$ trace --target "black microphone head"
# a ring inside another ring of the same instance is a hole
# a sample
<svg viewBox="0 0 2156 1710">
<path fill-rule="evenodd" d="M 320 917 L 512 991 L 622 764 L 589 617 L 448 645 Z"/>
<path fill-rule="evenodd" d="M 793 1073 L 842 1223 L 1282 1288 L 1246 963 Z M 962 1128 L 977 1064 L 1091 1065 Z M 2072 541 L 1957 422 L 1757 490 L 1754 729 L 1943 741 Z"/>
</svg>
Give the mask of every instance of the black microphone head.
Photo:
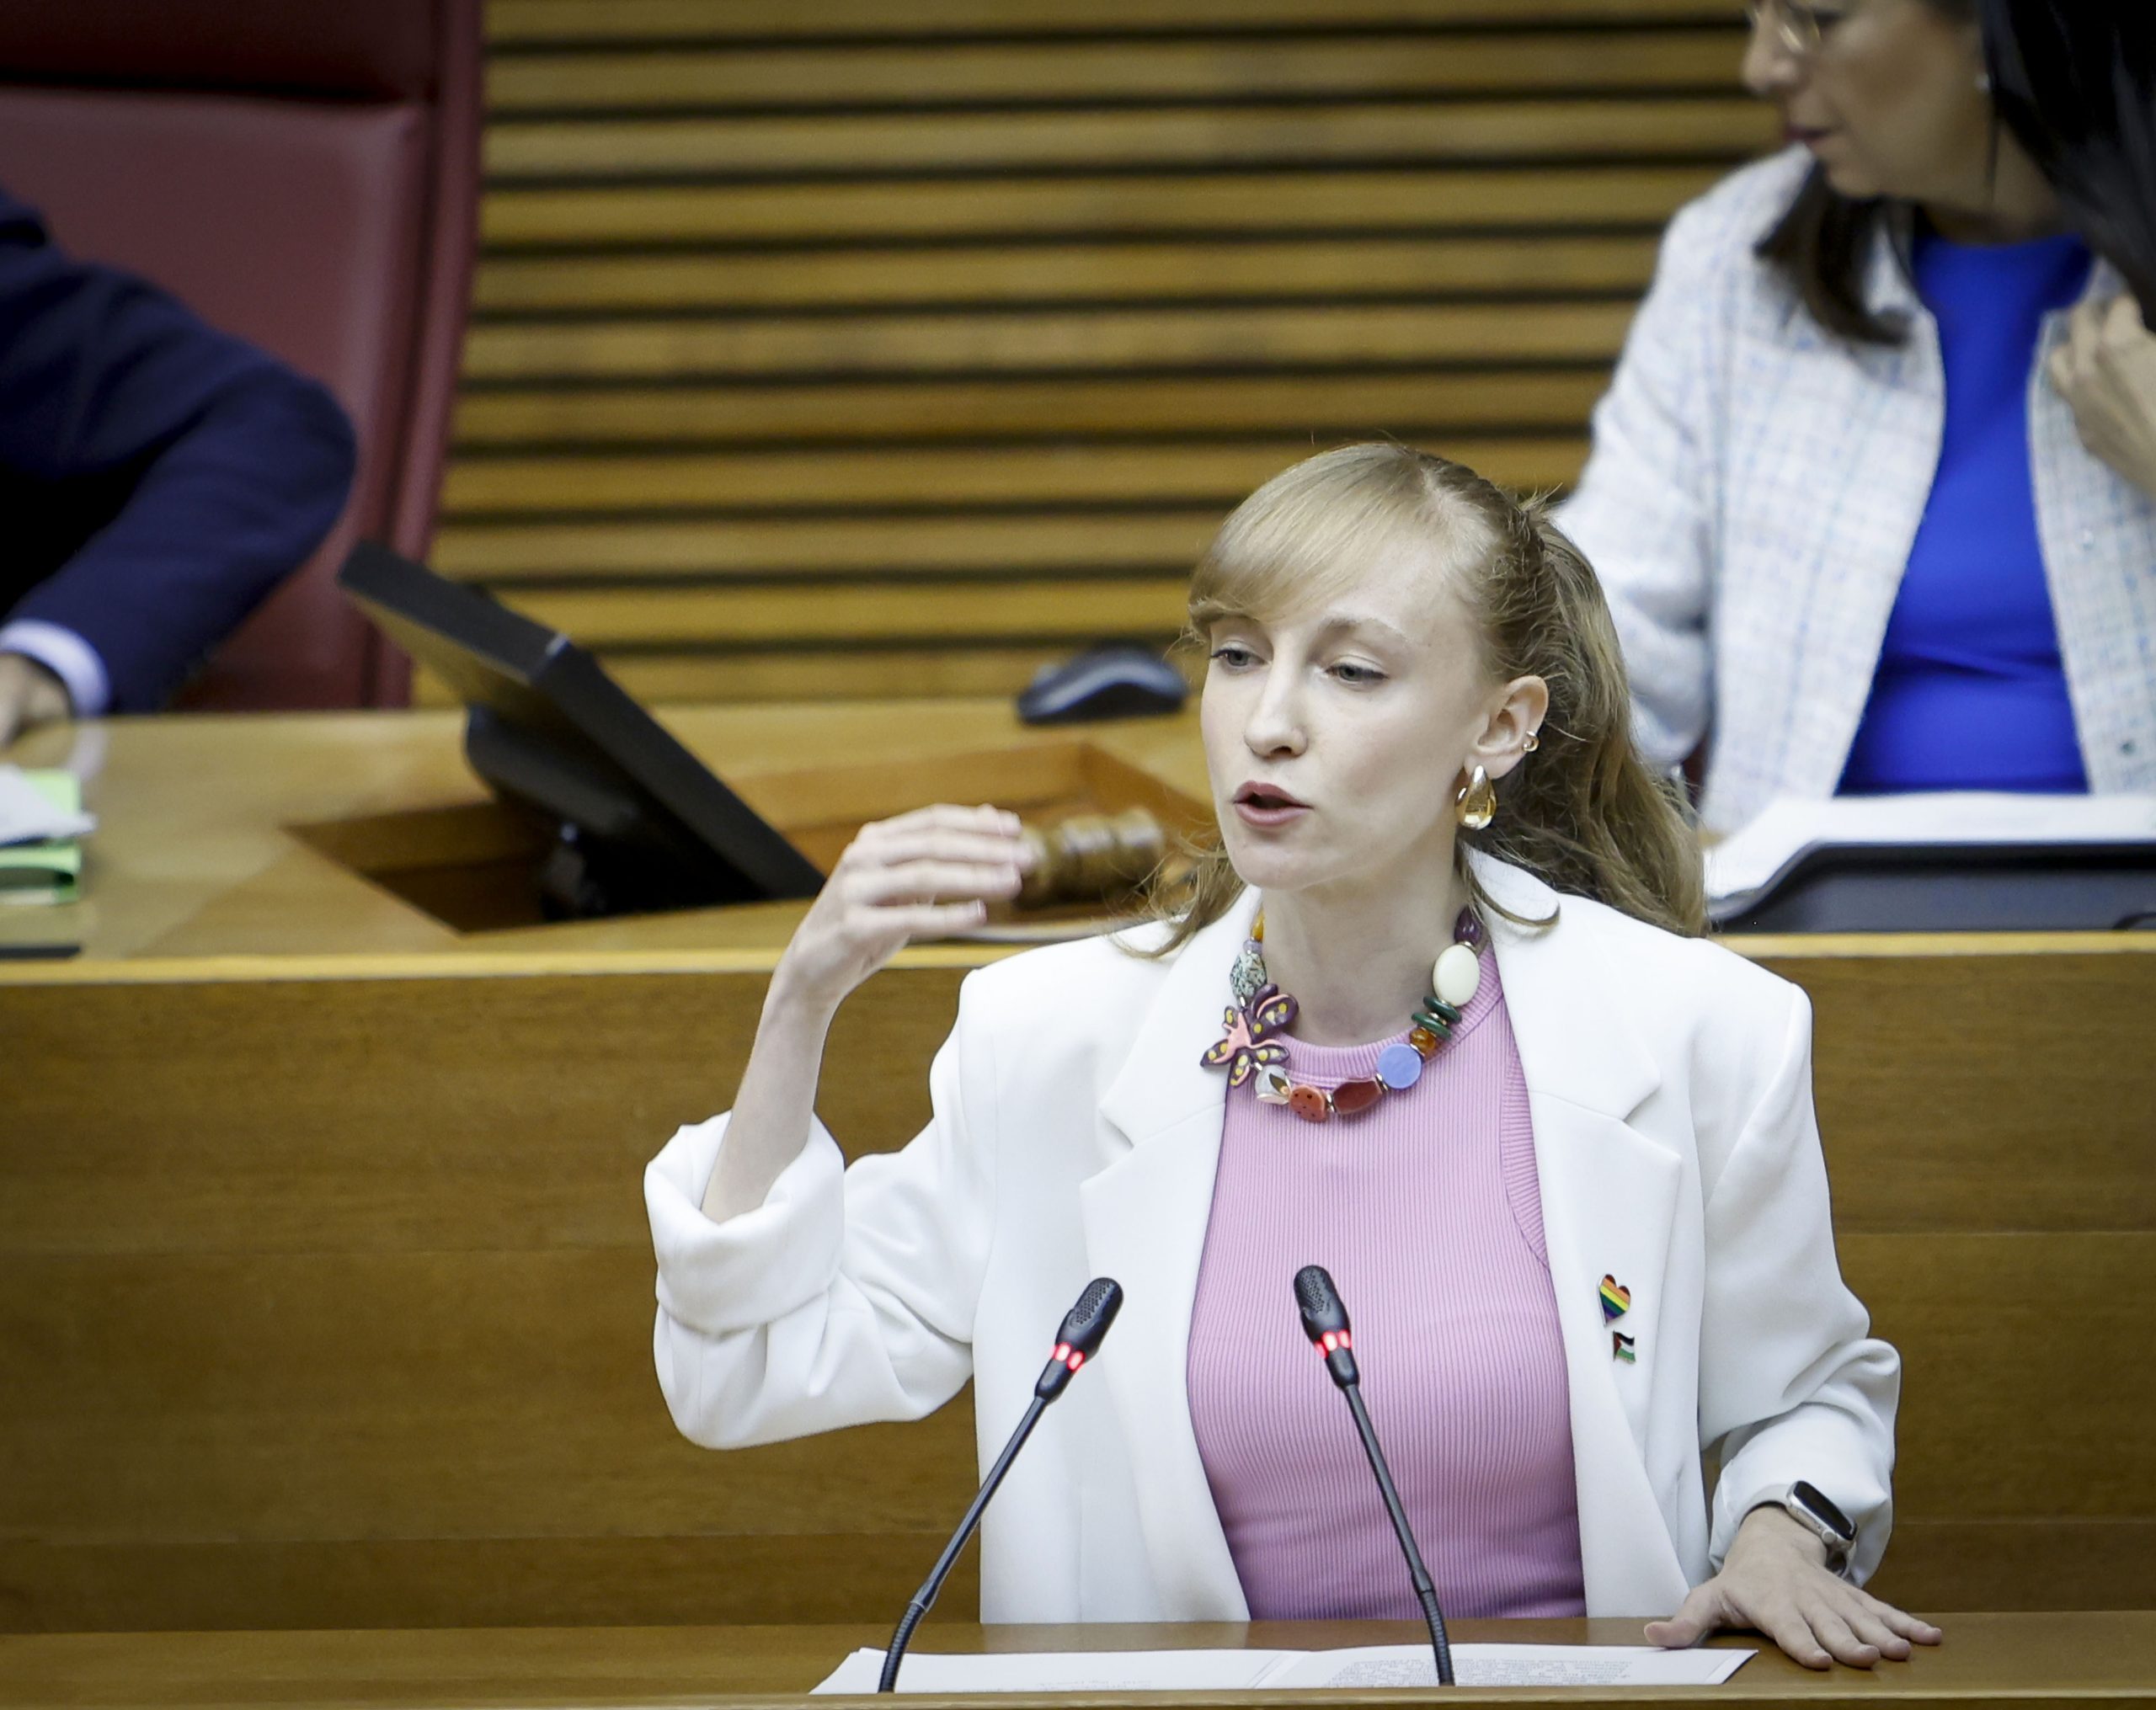
<svg viewBox="0 0 2156 1710">
<path fill-rule="evenodd" d="M 1056 1343 L 1036 1388 L 1035 1394 L 1046 1401 L 1055 1398 L 1077 1370 L 1097 1351 L 1123 1304 L 1123 1291 L 1117 1281 L 1102 1276 L 1089 1282 L 1059 1329 Z"/>
<path fill-rule="evenodd" d="M 1294 1293 L 1305 1332 L 1311 1341 L 1322 1346 L 1328 1332 L 1340 1338 L 1350 1332 L 1348 1314 L 1326 1270 L 1315 1264 L 1301 1269 L 1294 1278 Z"/>
<path fill-rule="evenodd" d="M 1294 1292 L 1305 1334 L 1321 1356 L 1333 1380 L 1345 1388 L 1358 1382 L 1348 1312 L 1328 1273 L 1321 1266 L 1310 1265 L 1296 1273 Z"/>
<path fill-rule="evenodd" d="M 1094 1356 L 1120 1309 L 1124 1295 L 1118 1283 L 1113 1279 L 1100 1276 L 1089 1282 L 1059 1329 L 1057 1344 L 1085 1358 Z"/>
</svg>

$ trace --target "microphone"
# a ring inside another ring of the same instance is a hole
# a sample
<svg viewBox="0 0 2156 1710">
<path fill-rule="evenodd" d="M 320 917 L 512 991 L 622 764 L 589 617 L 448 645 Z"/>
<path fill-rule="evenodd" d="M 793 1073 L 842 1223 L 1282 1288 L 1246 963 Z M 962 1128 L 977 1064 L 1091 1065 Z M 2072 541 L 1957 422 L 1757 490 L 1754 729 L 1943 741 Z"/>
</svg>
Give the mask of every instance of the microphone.
<svg viewBox="0 0 2156 1710">
<path fill-rule="evenodd" d="M 924 1583 L 910 1601 L 889 1647 L 877 1690 L 879 1693 L 894 1692 L 900 1664 L 915 1629 L 933 1605 L 951 1569 L 974 1532 L 987 1505 L 1048 1405 L 1060 1395 L 1080 1367 L 1096 1353 L 1119 1311 L 1123 1296 L 1118 1282 L 1102 1276 L 1089 1282 L 1059 1328 L 1051 1356 L 1035 1386 L 1034 1398 Z"/>
<path fill-rule="evenodd" d="M 1361 1396 L 1348 1312 L 1328 1273 L 1320 1265 L 1308 1265 L 1297 1273 L 1293 1285 L 1304 1331 L 1323 1357 L 1329 1374 L 1345 1396 L 1390 1521 L 1406 1558 L 1412 1585 L 1431 1635 L 1438 1681 L 1443 1686 L 1454 1685 L 1448 1634 L 1437 1597 Z"/>
</svg>

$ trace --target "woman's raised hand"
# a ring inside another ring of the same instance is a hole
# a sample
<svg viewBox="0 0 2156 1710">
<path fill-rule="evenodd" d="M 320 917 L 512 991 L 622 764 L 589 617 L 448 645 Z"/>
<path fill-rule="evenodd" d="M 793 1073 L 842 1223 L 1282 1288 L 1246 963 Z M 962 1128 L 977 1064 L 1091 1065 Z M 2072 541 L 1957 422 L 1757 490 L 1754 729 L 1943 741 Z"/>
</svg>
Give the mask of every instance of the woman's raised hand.
<svg viewBox="0 0 2156 1710">
<path fill-rule="evenodd" d="M 841 856 L 785 951 L 773 979 L 798 999 L 818 1009 L 832 1009 L 910 940 L 940 936 L 980 924 L 990 901 L 1016 896 L 1027 859 L 1016 815 L 993 807 L 938 805 L 865 826 Z"/>
<path fill-rule="evenodd" d="M 808 1141 L 826 1032 L 842 1000 L 909 941 L 978 925 L 990 900 L 1016 895 L 1027 860 L 1016 816 L 990 807 L 937 806 L 866 826 L 841 855 L 776 967 L 721 1149 L 702 1202 L 705 1216 L 719 1223 L 763 1204 L 774 1182 Z"/>
</svg>

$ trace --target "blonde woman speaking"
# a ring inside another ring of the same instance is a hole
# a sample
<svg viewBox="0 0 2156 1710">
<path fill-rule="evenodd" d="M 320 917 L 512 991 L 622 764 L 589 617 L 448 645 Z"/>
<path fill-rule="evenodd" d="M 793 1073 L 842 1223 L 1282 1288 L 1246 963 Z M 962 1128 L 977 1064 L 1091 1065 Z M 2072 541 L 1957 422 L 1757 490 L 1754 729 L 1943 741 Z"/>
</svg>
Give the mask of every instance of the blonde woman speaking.
<svg viewBox="0 0 2156 1710">
<path fill-rule="evenodd" d="M 907 1148 L 846 1166 L 812 1111 L 826 1030 L 842 999 L 908 940 L 963 927 L 1020 883 L 1016 821 L 990 809 L 936 807 L 864 829 L 781 958 L 733 1111 L 675 1135 L 646 1175 L 659 1274 L 655 1360 L 675 1420 L 696 1441 L 729 1446 L 931 1413 L 974 1380 L 979 1442 L 991 1458 L 1030 1399 L 1048 1333 L 1089 1276 L 1118 1278 L 1127 1297 L 1113 1341 L 1036 1431 L 983 1530 L 983 1617 L 996 1622 L 1417 1616 L 1360 1446 L 1296 1321 L 1289 1278 L 1321 1263 L 1351 1302 L 1369 1401 L 1446 1607 L 1456 1615 L 1634 1615 L 1673 1646 L 1725 1624 L 1759 1626 L 1801 1662 L 1873 1664 L 1938 1634 L 1860 1590 L 1886 1543 L 1897 1363 L 1838 1276 L 1810 1088 L 1810 1010 L 1797 989 L 1702 939 L 1700 860 L 1680 812 L 1635 754 L 1614 633 L 1591 570 L 1556 530 L 1465 468 L 1392 445 L 1321 455 L 1272 480 L 1229 518 L 1194 578 L 1190 619 L 1209 655 L 1201 721 L 1221 843 L 1166 919 L 1127 935 L 1032 951 L 973 973 L 931 1074 L 934 1116 Z"/>
</svg>

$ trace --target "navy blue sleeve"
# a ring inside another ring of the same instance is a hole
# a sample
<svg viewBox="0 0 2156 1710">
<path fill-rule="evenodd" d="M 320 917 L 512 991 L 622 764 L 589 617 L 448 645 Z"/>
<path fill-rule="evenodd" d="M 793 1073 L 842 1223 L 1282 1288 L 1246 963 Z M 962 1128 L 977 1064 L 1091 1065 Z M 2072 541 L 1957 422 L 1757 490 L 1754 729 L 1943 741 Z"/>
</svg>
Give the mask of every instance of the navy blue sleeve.
<svg viewBox="0 0 2156 1710">
<path fill-rule="evenodd" d="M 319 545 L 342 512 L 356 462 L 352 429 L 330 393 L 258 350 L 204 324 L 174 300 L 125 274 L 72 259 L 49 241 L 35 216 L 0 194 L 0 461 L 18 492 L 104 483 L 122 495 L 112 516 L 6 615 L 52 623 L 81 636 L 104 663 L 114 711 L 151 711 L 168 699 L 205 656 Z"/>
</svg>

